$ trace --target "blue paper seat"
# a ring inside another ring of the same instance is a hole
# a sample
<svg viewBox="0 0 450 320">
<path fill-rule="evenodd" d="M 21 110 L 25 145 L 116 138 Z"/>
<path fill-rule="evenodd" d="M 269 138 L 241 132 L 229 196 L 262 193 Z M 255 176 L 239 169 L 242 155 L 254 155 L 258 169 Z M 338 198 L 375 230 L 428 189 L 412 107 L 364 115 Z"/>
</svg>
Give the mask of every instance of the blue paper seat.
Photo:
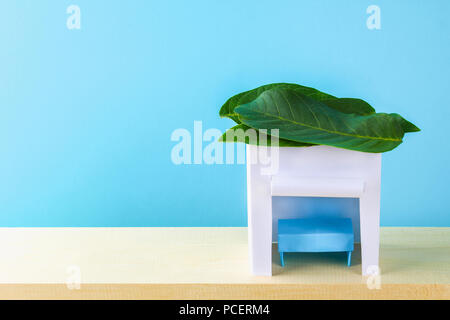
<svg viewBox="0 0 450 320">
<path fill-rule="evenodd" d="M 284 252 L 347 252 L 347 265 L 351 266 L 351 254 L 354 248 L 354 238 L 352 222 L 350 218 L 307 218 L 303 219 L 282 219 L 278 220 L 278 250 L 280 254 L 281 264 L 284 267 Z"/>
</svg>

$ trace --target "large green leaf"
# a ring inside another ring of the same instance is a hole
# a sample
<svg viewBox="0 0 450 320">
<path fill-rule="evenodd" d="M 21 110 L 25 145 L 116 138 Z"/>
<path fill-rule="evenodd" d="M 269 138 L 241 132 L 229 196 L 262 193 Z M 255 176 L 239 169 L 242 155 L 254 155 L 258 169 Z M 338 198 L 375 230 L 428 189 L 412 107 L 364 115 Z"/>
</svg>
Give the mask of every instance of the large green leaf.
<svg viewBox="0 0 450 320">
<path fill-rule="evenodd" d="M 266 134 L 266 138 L 264 141 L 260 141 L 261 133 L 256 129 L 250 127 L 244 124 L 239 124 L 229 129 L 219 138 L 219 142 L 232 142 L 230 143 L 239 142 L 249 144 L 258 145 L 271 146 L 271 136 Z M 284 139 L 279 139 L 278 144 L 279 147 L 301 147 L 312 146 L 313 144 L 306 143 L 293 141 Z M 254 133 L 254 139 L 250 139 Z M 255 131 L 249 132 L 246 130 L 253 130 Z M 246 136 L 245 133 L 249 133 Z"/>
<path fill-rule="evenodd" d="M 259 129 L 279 129 L 279 138 L 306 143 L 326 145 L 360 151 L 377 153 L 392 150 L 400 144 L 404 135 L 403 125 L 396 114 L 374 113 L 367 115 L 360 115 L 340 112 L 315 99 L 289 88 L 272 88 L 261 93 L 257 98 L 246 104 L 241 105 L 234 109 L 240 121 L 248 126 Z"/>
<path fill-rule="evenodd" d="M 236 95 L 227 100 L 225 104 L 221 108 L 219 113 L 221 117 L 227 117 L 233 120 L 237 123 L 240 124 L 239 116 L 234 111 L 239 105 L 246 104 L 254 100 L 262 93 L 268 90 L 278 88 L 292 89 L 304 95 L 322 102 L 333 109 L 346 113 L 353 113 L 361 115 L 366 115 L 375 113 L 375 109 L 366 102 L 364 100 L 351 98 L 337 98 L 331 95 L 322 92 L 313 88 L 302 86 L 297 84 L 283 83 L 273 83 L 275 84 L 264 85 L 257 88 Z"/>
<path fill-rule="evenodd" d="M 275 88 L 289 88 L 297 91 L 302 94 L 318 100 L 336 99 L 336 97 L 322 92 L 313 88 L 302 86 L 297 84 L 283 83 L 274 83 L 272 84 L 264 85 L 254 89 L 240 93 L 228 99 L 225 103 L 221 108 L 219 114 L 222 117 L 227 117 L 233 120 L 237 123 L 241 123 L 238 116 L 234 111 L 237 106 L 248 103 L 254 100 L 262 93 L 268 90 Z"/>
</svg>

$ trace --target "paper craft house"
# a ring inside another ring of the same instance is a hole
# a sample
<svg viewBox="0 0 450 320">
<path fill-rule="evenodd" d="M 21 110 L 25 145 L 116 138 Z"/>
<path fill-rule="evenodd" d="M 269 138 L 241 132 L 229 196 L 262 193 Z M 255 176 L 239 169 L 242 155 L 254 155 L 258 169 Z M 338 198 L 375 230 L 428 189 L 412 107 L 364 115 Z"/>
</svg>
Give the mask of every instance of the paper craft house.
<svg viewBox="0 0 450 320">
<path fill-rule="evenodd" d="M 381 159 L 381 153 L 367 153 L 326 146 L 300 147 L 279 147 L 278 166 L 271 169 L 260 161 L 260 152 L 266 152 L 270 153 L 273 148 L 247 145 L 247 178 L 249 257 L 252 275 L 272 276 L 272 244 L 277 238 L 277 221 L 282 213 L 280 209 L 273 205 L 273 197 L 311 197 L 354 198 L 359 199 L 359 210 L 351 216 L 355 235 L 355 242 L 361 242 L 362 275 L 372 274 L 374 270 L 378 270 L 379 254 Z M 270 158 L 273 163 L 275 154 L 271 154 Z"/>
</svg>

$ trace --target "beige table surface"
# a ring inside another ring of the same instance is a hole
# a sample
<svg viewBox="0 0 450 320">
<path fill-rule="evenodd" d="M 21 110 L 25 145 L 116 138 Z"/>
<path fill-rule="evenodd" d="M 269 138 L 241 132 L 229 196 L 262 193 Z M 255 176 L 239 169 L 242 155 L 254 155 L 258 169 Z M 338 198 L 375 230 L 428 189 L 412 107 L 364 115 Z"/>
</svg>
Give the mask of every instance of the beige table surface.
<svg viewBox="0 0 450 320">
<path fill-rule="evenodd" d="M 354 253 L 351 267 L 347 268 L 345 253 L 297 253 L 285 255 L 285 267 L 281 269 L 275 243 L 273 253 L 273 277 L 257 277 L 250 275 L 247 254 L 247 228 L 0 228 L 0 298 L 29 299 L 171 299 L 385 299 L 411 298 L 418 299 L 450 299 L 450 228 L 382 228 L 380 253 L 381 289 L 369 289 L 361 273 L 360 254 L 358 246 Z M 81 279 L 80 289 L 70 289 L 67 283 L 72 283 L 74 279 Z"/>
</svg>

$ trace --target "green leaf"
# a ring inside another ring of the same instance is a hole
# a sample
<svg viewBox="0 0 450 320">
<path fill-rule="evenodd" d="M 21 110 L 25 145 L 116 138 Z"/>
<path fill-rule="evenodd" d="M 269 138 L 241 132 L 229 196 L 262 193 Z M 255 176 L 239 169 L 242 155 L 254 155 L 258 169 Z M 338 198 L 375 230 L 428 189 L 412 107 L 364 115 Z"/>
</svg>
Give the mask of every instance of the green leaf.
<svg viewBox="0 0 450 320">
<path fill-rule="evenodd" d="M 270 135 L 265 135 L 266 137 L 265 141 L 260 141 L 260 138 L 263 133 L 261 133 L 256 129 L 250 127 L 244 124 L 239 124 L 229 129 L 219 138 L 219 142 L 228 142 L 232 143 L 239 142 L 248 144 L 257 145 L 271 146 L 271 139 L 272 139 Z M 284 139 L 279 139 L 278 146 L 283 147 L 301 147 L 312 146 L 313 144 L 306 143 L 293 141 Z M 252 135 L 254 135 L 254 139 L 251 139 Z M 249 129 L 254 131 L 248 132 Z"/>
<path fill-rule="evenodd" d="M 302 94 L 318 100 L 336 99 L 336 97 L 322 92 L 313 88 L 302 86 L 297 84 L 283 83 L 274 83 L 272 84 L 264 85 L 254 89 L 240 93 L 228 99 L 225 103 L 221 108 L 219 112 L 220 117 L 227 117 L 233 120 L 237 123 L 241 123 L 238 116 L 234 111 L 237 106 L 248 103 L 254 100 L 262 93 L 268 90 L 276 88 L 289 88 L 297 91 Z"/>
<path fill-rule="evenodd" d="M 265 91 L 252 101 L 246 104 L 241 105 L 234 109 L 240 121 L 248 126 L 259 129 L 279 129 L 279 138 L 300 142 L 333 146 L 352 150 L 375 153 L 389 151 L 401 144 L 404 133 L 403 126 L 396 115 L 381 113 L 374 113 L 367 115 L 361 115 L 345 113 L 336 110 L 319 101 L 292 89 L 284 88 L 274 88 Z"/>
<path fill-rule="evenodd" d="M 419 128 L 412 123 L 408 121 L 398 114 L 396 113 L 392 113 L 391 116 L 397 119 L 404 131 L 405 132 L 417 132 L 421 131 L 420 128 Z"/>
</svg>

